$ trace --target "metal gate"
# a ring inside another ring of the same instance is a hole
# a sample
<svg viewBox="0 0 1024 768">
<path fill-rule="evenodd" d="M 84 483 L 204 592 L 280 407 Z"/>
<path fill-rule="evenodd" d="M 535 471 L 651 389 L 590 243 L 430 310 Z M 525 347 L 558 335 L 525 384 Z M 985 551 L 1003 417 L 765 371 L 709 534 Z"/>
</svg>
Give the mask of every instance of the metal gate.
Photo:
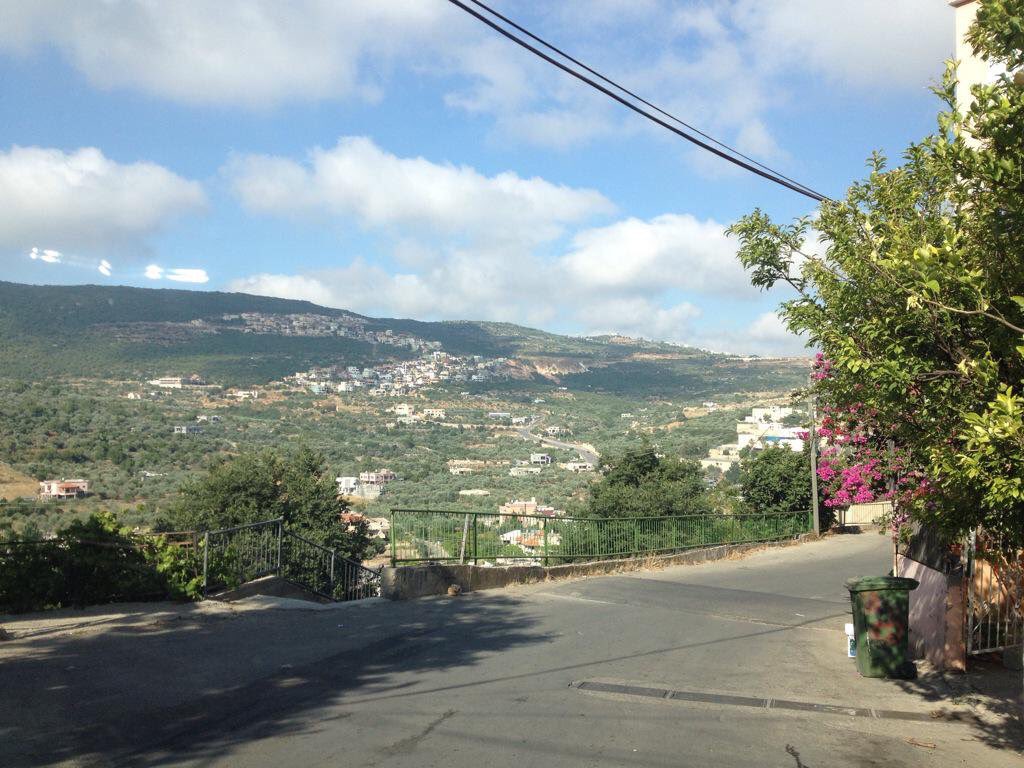
<svg viewBox="0 0 1024 768">
<path fill-rule="evenodd" d="M 339 601 L 362 599 L 379 595 L 381 569 L 373 570 L 340 555 L 333 549 L 310 540 L 286 528 L 281 518 L 205 532 L 202 541 L 204 595 L 221 589 L 236 587 L 265 576 L 277 575 L 320 596 Z"/>
<path fill-rule="evenodd" d="M 998 535 L 978 528 L 968 540 L 966 569 L 968 601 L 966 636 L 967 654 L 976 655 L 1003 650 L 1021 645 L 1024 640 L 1024 611 L 1021 606 L 1024 599 L 1024 552 L 1016 545 L 1011 545 Z"/>
</svg>

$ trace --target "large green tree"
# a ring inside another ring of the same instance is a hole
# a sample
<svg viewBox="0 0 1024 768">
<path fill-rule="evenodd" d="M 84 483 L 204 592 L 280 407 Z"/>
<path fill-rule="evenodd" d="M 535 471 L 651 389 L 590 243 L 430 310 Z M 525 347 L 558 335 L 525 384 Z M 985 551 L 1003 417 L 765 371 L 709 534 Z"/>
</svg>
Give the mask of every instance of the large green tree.
<svg viewBox="0 0 1024 768">
<path fill-rule="evenodd" d="M 973 89 L 974 103 L 963 113 L 955 103 L 955 66 L 950 65 L 937 93 L 945 103 L 936 132 L 908 148 L 900 167 L 889 167 L 881 155 L 872 157 L 869 177 L 852 185 L 843 200 L 825 200 L 815 215 L 779 225 L 757 210 L 731 227 L 740 240 L 739 258 L 758 287 L 787 283 L 796 295 L 782 304 L 781 313 L 790 328 L 822 350 L 824 360 L 813 386 L 824 406 L 840 421 L 844 414 L 856 422 L 858 439 L 876 449 L 872 473 L 885 464 L 889 481 L 915 477 L 913 493 L 896 494 L 899 511 L 956 535 L 981 524 L 1019 538 L 1024 528 L 1024 400 L 1021 396 L 1024 364 L 1024 82 L 1007 74 Z M 984 0 L 968 38 L 978 55 L 1013 72 L 1024 66 L 1024 24 L 1019 3 Z M 886 464 L 877 457 L 898 456 Z"/>
<path fill-rule="evenodd" d="M 778 514 L 800 512 L 808 513 L 811 508 L 810 462 L 806 452 L 796 452 L 787 447 L 773 446 L 745 458 L 740 465 L 740 478 L 739 483 L 744 501 L 757 513 Z"/>
<path fill-rule="evenodd" d="M 650 449 L 635 449 L 627 452 L 605 467 L 604 478 L 592 488 L 588 510 L 591 515 L 605 518 L 628 517 L 657 517 L 707 513 L 711 511 L 702 470 L 696 462 L 660 458 Z"/>
<path fill-rule="evenodd" d="M 322 454 L 303 448 L 285 456 L 270 450 L 243 454 L 220 462 L 207 474 L 184 485 L 173 512 L 175 525 L 183 529 L 209 530 L 280 518 L 290 529 L 351 559 L 361 560 L 374 553 L 376 549 L 367 536 L 365 523 L 345 523 L 340 516 L 349 508 L 339 496 Z"/>
</svg>

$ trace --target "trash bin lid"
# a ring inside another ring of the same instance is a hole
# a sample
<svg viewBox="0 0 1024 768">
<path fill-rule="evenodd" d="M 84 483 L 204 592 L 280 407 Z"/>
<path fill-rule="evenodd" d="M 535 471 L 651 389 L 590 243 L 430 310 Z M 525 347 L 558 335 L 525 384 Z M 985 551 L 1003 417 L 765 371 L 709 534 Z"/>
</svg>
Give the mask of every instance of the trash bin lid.
<svg viewBox="0 0 1024 768">
<path fill-rule="evenodd" d="M 859 577 L 848 579 L 845 583 L 845 587 L 852 592 L 895 590 L 904 590 L 909 591 L 915 589 L 919 586 L 919 582 L 913 578 L 886 576 L 876 577 Z"/>
</svg>

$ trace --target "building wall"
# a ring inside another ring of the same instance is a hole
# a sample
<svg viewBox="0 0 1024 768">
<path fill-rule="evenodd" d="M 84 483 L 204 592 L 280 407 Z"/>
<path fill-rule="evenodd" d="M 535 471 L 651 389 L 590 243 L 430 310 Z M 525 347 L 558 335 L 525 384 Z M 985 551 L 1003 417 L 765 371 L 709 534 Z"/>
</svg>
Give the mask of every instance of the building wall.
<svg viewBox="0 0 1024 768">
<path fill-rule="evenodd" d="M 916 658 L 924 658 L 940 669 L 944 666 L 946 631 L 946 615 L 947 579 L 945 574 L 901 555 L 898 557 L 899 575 L 917 580 L 920 586 L 910 593 L 910 622 L 909 645 L 912 655 Z"/>
<path fill-rule="evenodd" d="M 1005 68 L 1001 66 L 994 67 L 974 55 L 972 50 L 965 40 L 965 34 L 976 18 L 978 6 L 977 0 L 953 0 L 949 3 L 955 10 L 955 57 L 959 63 L 958 68 L 958 83 L 956 95 L 959 108 L 962 112 L 966 111 L 973 101 L 970 91 L 972 85 L 994 81 L 997 76 L 1005 72 Z"/>
<path fill-rule="evenodd" d="M 842 514 L 842 523 L 845 525 L 872 525 L 877 518 L 891 510 L 891 502 L 885 501 L 862 504 L 858 504 L 850 505 Z"/>
</svg>

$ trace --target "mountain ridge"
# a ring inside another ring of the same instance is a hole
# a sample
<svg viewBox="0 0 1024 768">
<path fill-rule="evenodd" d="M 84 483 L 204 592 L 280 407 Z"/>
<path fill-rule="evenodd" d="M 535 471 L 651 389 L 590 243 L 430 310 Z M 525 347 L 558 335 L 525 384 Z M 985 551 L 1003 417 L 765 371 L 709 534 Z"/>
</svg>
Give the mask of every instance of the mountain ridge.
<svg viewBox="0 0 1024 768">
<path fill-rule="evenodd" d="M 592 337 L 567 336 L 509 323 L 490 321 L 425 321 L 406 318 L 374 318 L 343 309 L 326 307 L 307 301 L 231 292 L 93 285 L 34 285 L 0 281 L 0 371 L 7 376 L 148 377 L 182 372 L 197 373 L 226 384 L 259 384 L 317 365 L 366 365 L 381 361 L 406 359 L 438 344 L 452 354 L 515 359 L 532 368 L 538 377 L 549 379 L 552 371 L 565 371 L 578 383 L 596 370 L 625 364 L 625 370 L 641 370 L 647 381 L 657 365 L 666 369 L 672 365 L 710 369 L 740 358 L 677 345 L 618 336 Z M 281 319 L 290 316 L 309 316 L 310 322 Z M 612 384 L 613 377 L 597 376 Z M 299 331 L 287 324 L 298 323 Z"/>
</svg>

